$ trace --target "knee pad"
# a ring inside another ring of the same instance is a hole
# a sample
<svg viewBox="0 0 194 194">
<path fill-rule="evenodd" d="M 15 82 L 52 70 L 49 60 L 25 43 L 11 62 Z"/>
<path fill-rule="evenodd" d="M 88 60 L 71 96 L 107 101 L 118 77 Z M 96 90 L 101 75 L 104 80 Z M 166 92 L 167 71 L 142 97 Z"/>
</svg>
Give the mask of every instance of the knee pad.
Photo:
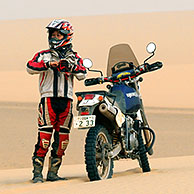
<svg viewBox="0 0 194 194">
<path fill-rule="evenodd" d="M 61 141 L 61 148 L 62 150 L 66 150 L 67 147 L 69 142 L 69 139 L 65 139 L 67 140 Z"/>
<path fill-rule="evenodd" d="M 40 147 L 42 147 L 44 149 L 48 149 L 49 145 L 50 145 L 50 141 L 52 134 L 51 133 L 41 132 L 40 133 Z"/>
<path fill-rule="evenodd" d="M 63 156 L 66 149 L 68 145 L 69 141 L 69 133 L 65 134 L 63 133 L 59 133 L 59 143 L 57 151 L 57 155 L 58 157 L 62 157 Z"/>
<path fill-rule="evenodd" d="M 50 147 L 50 142 L 52 134 L 51 132 L 41 131 L 39 131 L 38 137 L 38 141 L 35 147 L 35 149 L 34 156 L 45 157 L 45 156 L 48 151 L 49 145 Z"/>
</svg>

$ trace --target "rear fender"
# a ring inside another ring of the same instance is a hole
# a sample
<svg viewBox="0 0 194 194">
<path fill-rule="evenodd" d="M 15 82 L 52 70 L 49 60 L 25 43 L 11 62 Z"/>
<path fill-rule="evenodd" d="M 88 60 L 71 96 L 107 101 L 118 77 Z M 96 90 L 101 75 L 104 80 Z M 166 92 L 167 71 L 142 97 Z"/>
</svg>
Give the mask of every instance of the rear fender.
<svg viewBox="0 0 194 194">
<path fill-rule="evenodd" d="M 94 111 L 98 105 L 102 103 L 101 102 L 99 99 L 100 98 L 98 97 L 102 95 L 95 94 L 94 98 L 92 99 L 86 99 L 84 98 L 77 106 L 77 110 L 80 112 L 77 114 L 81 115 L 82 112 L 89 112 L 89 116 L 90 115 L 94 114 Z M 106 104 L 111 104 L 109 100 L 105 97 L 104 98 L 104 102 L 108 103 Z"/>
<path fill-rule="evenodd" d="M 100 100 L 99 102 L 99 96 L 100 96 L 102 95 L 95 94 L 93 99 L 85 99 L 85 98 L 79 103 L 78 107 L 87 106 L 93 106 L 97 104 L 99 104 Z"/>
</svg>

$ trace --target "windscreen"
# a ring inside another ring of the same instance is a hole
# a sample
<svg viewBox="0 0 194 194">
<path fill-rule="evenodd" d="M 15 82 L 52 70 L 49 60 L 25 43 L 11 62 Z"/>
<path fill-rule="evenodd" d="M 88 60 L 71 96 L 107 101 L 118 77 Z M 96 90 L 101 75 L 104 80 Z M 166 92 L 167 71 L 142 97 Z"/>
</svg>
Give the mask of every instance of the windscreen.
<svg viewBox="0 0 194 194">
<path fill-rule="evenodd" d="M 112 70 L 111 70 L 114 65 L 119 62 L 123 61 L 130 62 L 134 62 L 132 63 L 136 66 L 140 65 L 139 64 L 132 50 L 128 44 L 118 44 L 113 46 L 112 46 L 109 51 L 108 61 L 107 70 L 107 76 L 111 76 L 112 74 Z"/>
</svg>

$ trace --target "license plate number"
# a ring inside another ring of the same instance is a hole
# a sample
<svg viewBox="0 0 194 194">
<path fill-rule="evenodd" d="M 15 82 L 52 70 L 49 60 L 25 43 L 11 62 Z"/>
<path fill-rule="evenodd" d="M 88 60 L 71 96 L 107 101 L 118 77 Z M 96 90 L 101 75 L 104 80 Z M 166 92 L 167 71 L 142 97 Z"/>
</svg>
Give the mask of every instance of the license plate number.
<svg viewBox="0 0 194 194">
<path fill-rule="evenodd" d="M 89 115 L 87 116 L 76 116 L 74 119 L 74 128 L 85 128 L 94 127 L 95 125 L 95 123 L 96 115 Z"/>
</svg>

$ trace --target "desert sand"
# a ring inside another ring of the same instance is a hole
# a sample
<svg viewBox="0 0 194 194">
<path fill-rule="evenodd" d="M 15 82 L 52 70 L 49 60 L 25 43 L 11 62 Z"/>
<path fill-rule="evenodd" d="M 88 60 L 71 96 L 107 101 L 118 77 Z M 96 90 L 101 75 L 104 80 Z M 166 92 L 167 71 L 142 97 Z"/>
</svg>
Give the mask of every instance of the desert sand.
<svg viewBox="0 0 194 194">
<path fill-rule="evenodd" d="M 100 194 L 104 193 L 111 194 L 122 193 L 126 194 L 131 193 L 135 193 L 140 194 L 149 193 L 153 194 L 158 193 L 164 194 L 165 193 L 185 193 L 192 194 L 194 187 L 193 183 L 194 173 L 193 164 L 194 156 L 186 156 L 184 157 L 178 157 L 158 159 L 154 159 L 150 160 L 153 168 L 152 172 L 143 174 L 133 161 L 123 161 L 115 162 L 115 171 L 114 175 L 112 179 L 104 180 L 100 181 L 88 182 L 85 172 L 83 164 L 71 165 L 67 166 L 67 165 L 62 166 L 60 173 L 61 176 L 65 176 L 69 179 L 66 181 L 61 181 L 53 183 L 47 182 L 43 184 L 33 184 L 29 181 L 30 177 L 30 173 L 31 169 L 18 169 L 14 170 L 14 175 L 12 170 L 8 170 L 0 171 L 0 181 L 2 193 L 16 194 L 29 193 L 29 194 L 56 193 L 89 194 L 93 193 Z"/>
<path fill-rule="evenodd" d="M 151 127 L 156 131 L 156 142 L 154 146 L 154 154 L 148 157 L 152 171 L 148 173 L 142 173 L 137 161 L 127 160 L 115 161 L 113 178 L 108 180 L 90 182 L 87 176 L 84 163 L 84 143 L 87 130 L 80 130 L 72 128 L 70 136 L 70 143 L 59 174 L 69 179 L 53 183 L 35 184 L 31 183 L 32 174 L 31 159 L 37 136 L 37 108 L 39 100 L 38 85 L 38 76 L 31 76 L 26 73 L 25 68 L 26 62 L 38 51 L 48 47 L 45 27 L 53 18 L 44 19 L 0 21 L 1 29 L 13 29 L 5 31 L 10 38 L 6 40 L 3 35 L 4 31 L 0 31 L 1 50 L 0 55 L 1 59 L 0 82 L 1 93 L 0 98 L 0 180 L 0 193 L 16 194 L 31 193 L 29 194 L 48 193 L 88 194 L 93 193 L 166 193 L 193 193 L 194 163 L 194 97 L 194 66 L 193 59 L 194 41 L 193 37 L 194 27 L 194 11 L 187 12 L 173 12 L 95 16 L 88 16 L 65 18 L 71 21 L 75 30 L 74 47 L 83 58 L 88 57 L 94 61 L 94 68 L 103 70 L 106 75 L 106 67 L 109 48 L 115 44 L 128 43 L 134 51 L 140 64 L 148 55 L 145 50 L 146 45 L 151 41 L 155 42 L 157 46 L 156 55 L 149 62 L 161 61 L 165 64 L 161 70 L 143 75 L 144 80 L 141 84 L 141 92 L 148 120 Z M 76 81 L 74 91 L 98 89 L 105 89 L 105 86 L 90 87 L 86 88 L 82 82 Z M 44 177 L 46 176 L 49 154 L 46 160 L 44 171 Z M 77 115 L 75 108 L 76 99 L 74 95 L 74 115 Z M 97 76 L 93 73 L 88 73 L 88 77 Z"/>
</svg>

